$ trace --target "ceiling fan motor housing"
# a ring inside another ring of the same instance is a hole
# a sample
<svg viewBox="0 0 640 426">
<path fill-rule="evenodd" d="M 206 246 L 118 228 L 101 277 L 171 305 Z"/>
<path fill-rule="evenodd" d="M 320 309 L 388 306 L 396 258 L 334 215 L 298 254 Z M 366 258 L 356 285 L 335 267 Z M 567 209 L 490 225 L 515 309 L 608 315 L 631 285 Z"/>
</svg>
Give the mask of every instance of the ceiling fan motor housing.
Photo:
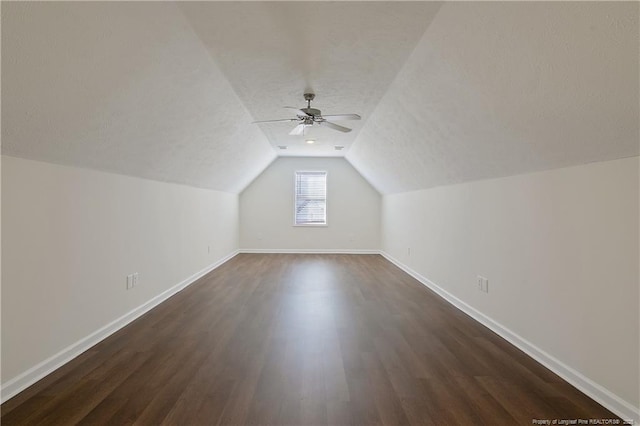
<svg viewBox="0 0 640 426">
<path fill-rule="evenodd" d="M 311 108 L 301 108 L 300 110 L 304 112 L 308 115 L 314 117 L 316 117 L 321 116 L 321 112 L 319 109 Z"/>
</svg>

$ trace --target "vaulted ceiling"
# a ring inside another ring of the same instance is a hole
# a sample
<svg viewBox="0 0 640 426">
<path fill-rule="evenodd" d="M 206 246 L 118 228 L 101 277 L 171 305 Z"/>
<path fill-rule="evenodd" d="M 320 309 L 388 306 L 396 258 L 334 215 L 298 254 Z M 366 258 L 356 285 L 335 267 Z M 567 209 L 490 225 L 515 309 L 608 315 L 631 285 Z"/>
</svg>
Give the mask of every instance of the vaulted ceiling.
<svg viewBox="0 0 640 426">
<path fill-rule="evenodd" d="M 637 2 L 181 2 L 3 2 L 2 7 L 2 150 L 3 154 L 239 193 L 278 155 L 315 156 L 344 156 L 381 192 L 390 193 L 638 155 L 639 88 L 638 81 L 639 6 Z M 358 113 L 364 119 L 337 123 L 354 128 L 349 134 L 312 126 L 306 137 L 289 135 L 292 123 L 255 124 L 251 121 L 292 117 L 283 106 L 303 107 L 305 90 L 317 93 L 313 106 L 327 114 Z M 315 145 L 304 144 L 305 138 L 314 138 Z"/>
</svg>

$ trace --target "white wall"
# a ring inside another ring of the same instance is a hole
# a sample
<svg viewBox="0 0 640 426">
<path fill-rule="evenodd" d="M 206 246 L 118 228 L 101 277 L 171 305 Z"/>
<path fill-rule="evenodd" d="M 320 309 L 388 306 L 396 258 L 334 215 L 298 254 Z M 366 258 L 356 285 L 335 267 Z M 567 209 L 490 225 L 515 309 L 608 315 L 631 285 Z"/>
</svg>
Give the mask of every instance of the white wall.
<svg viewBox="0 0 640 426">
<path fill-rule="evenodd" d="M 233 252 L 238 248 L 238 195 L 2 156 L 2 380 L 3 384 L 88 335 Z M 126 274 L 139 273 L 140 281 L 137 287 L 126 291 Z"/>
<path fill-rule="evenodd" d="M 344 158 L 325 158 L 281 157 L 275 161 L 249 186 L 240 195 L 240 248 L 245 249 L 272 250 L 378 250 L 380 231 L 380 196 Z M 327 170 L 327 227 L 304 227 L 294 226 L 294 172 L 306 170 Z"/>
<path fill-rule="evenodd" d="M 393 258 L 469 305 L 634 406 L 639 407 L 639 316 L 638 181 L 639 159 L 635 157 L 544 172 L 469 183 L 385 196 L 382 205 L 382 248 Z M 489 278 L 489 294 L 478 291 L 476 285 L 477 274 Z"/>
</svg>

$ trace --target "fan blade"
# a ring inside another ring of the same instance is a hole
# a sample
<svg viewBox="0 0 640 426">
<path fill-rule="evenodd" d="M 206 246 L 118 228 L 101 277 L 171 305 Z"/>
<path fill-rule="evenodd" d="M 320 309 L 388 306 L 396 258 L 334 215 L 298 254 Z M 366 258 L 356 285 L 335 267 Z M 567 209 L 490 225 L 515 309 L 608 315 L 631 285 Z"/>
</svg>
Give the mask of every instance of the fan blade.
<svg viewBox="0 0 640 426">
<path fill-rule="evenodd" d="M 298 124 L 289 134 L 289 135 L 300 136 L 298 135 L 303 135 L 305 126 L 304 122 L 300 124 Z"/>
<path fill-rule="evenodd" d="M 319 124 L 345 133 L 350 132 L 352 129 L 342 126 L 336 124 L 328 121 L 320 121 Z"/>
<path fill-rule="evenodd" d="M 253 121 L 252 124 L 266 123 L 279 122 L 283 122 L 298 121 L 298 119 L 296 118 L 293 118 L 289 119 L 285 119 L 267 120 L 257 121 Z"/>
<path fill-rule="evenodd" d="M 341 120 L 359 120 L 362 118 L 357 114 L 339 114 L 335 115 L 323 115 L 323 118 L 331 118 Z"/>
<path fill-rule="evenodd" d="M 284 108 L 296 110 L 295 111 L 298 116 L 306 117 L 310 117 L 310 115 L 309 115 L 300 109 L 296 107 L 285 106 Z"/>
</svg>

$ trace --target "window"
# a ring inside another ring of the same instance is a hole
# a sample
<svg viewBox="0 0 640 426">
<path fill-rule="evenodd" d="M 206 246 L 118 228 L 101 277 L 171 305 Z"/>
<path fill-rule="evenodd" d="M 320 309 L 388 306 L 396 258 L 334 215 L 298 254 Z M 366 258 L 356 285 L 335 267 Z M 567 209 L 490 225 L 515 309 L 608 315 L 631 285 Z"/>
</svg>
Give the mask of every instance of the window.
<svg viewBox="0 0 640 426">
<path fill-rule="evenodd" d="M 310 171 L 301 171 L 295 173 L 295 225 L 326 225 L 326 181 L 327 173 L 323 171 L 314 172 Z"/>
</svg>

